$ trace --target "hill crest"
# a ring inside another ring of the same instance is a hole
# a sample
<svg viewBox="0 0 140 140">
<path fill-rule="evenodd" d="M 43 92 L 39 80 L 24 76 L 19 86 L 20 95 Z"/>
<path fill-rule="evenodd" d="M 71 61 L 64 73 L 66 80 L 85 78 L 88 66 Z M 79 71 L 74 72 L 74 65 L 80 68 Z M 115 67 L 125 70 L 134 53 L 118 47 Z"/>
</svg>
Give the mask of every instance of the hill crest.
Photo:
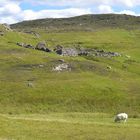
<svg viewBox="0 0 140 140">
<path fill-rule="evenodd" d="M 48 30 L 59 30 L 63 31 L 68 30 L 86 30 L 91 31 L 102 28 L 115 28 L 134 29 L 139 29 L 140 21 L 140 17 L 122 14 L 99 14 L 93 15 L 95 14 L 88 14 L 90 15 L 85 15 L 73 17 L 67 18 L 50 18 L 33 20 L 27 21 L 23 21 L 19 23 L 13 24 L 11 26 L 12 28 L 17 29 L 24 29 L 24 30 L 29 28 L 36 29 L 36 28 Z"/>
</svg>

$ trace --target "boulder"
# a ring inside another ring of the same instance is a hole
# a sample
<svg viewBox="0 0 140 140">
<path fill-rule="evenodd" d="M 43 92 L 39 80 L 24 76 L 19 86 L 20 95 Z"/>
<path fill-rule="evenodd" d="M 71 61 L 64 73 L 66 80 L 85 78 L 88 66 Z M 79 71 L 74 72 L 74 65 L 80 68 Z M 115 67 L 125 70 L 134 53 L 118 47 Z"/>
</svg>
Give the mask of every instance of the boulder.
<svg viewBox="0 0 140 140">
<path fill-rule="evenodd" d="M 54 49 L 54 50 L 57 54 L 62 55 L 63 50 L 63 46 L 59 45 L 57 45 Z"/>
<path fill-rule="evenodd" d="M 35 49 L 47 52 L 51 52 L 51 50 L 50 49 L 46 47 L 46 43 L 42 42 L 39 42 L 36 46 L 36 48 Z"/>
</svg>

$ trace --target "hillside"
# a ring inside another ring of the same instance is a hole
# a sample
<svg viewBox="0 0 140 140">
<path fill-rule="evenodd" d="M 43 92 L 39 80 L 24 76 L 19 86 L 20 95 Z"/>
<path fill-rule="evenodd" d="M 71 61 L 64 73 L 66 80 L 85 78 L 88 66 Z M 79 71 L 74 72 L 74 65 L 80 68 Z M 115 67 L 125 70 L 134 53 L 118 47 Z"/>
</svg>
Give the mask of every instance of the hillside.
<svg viewBox="0 0 140 140">
<path fill-rule="evenodd" d="M 56 31 L 77 30 L 94 31 L 98 29 L 105 28 L 116 28 L 135 29 L 139 29 L 140 23 L 140 17 L 138 17 L 127 15 L 108 14 L 100 14 L 98 15 L 85 15 L 76 17 L 68 18 L 54 19 L 52 18 L 35 20 L 31 21 L 23 21 L 23 22 L 11 25 L 12 28 L 18 29 L 22 29 L 27 30 L 33 28 L 37 29 L 37 28 L 49 31 L 55 30 Z"/>
<path fill-rule="evenodd" d="M 139 98 L 140 96 L 139 91 L 140 75 L 139 77 L 140 60 L 139 56 L 140 44 L 139 40 L 140 34 L 140 30 L 135 30 L 131 31 L 119 29 L 108 29 L 96 32 L 79 32 L 49 33 L 47 34 L 43 31 L 37 33 L 41 36 L 39 38 L 31 34 L 13 31 L 5 31 L 5 35 L 0 37 L 0 54 L 1 52 L 0 61 L 1 65 L 0 69 L 1 89 L 0 88 L 1 96 L 1 105 L 0 112 L 35 112 L 33 113 L 40 112 L 57 111 L 64 112 L 62 111 L 75 112 L 75 111 L 82 112 L 108 112 L 113 113 L 121 111 L 129 112 L 132 115 L 139 114 Z M 94 55 L 73 57 L 67 56 L 63 56 L 58 55 L 53 52 L 47 53 L 47 52 L 21 47 L 15 44 L 21 42 L 33 45 L 34 46 L 41 41 L 45 41 L 51 50 L 59 44 L 67 48 L 77 46 L 83 48 L 96 49 L 99 53 L 102 49 L 105 52 L 117 52 L 121 54 L 121 56 L 111 57 L 98 56 Z M 53 68 L 64 63 L 70 67 L 70 71 L 54 72 Z M 27 86 L 30 82 L 34 87 Z"/>
<path fill-rule="evenodd" d="M 139 140 L 140 135 L 139 131 L 140 127 L 140 43 L 139 17 L 128 16 L 124 15 L 87 15 L 78 17 L 66 19 L 47 19 L 32 21 L 27 21 L 13 25 L 11 25 L 13 30 L 9 29 L 7 25 L 0 25 L 0 128 L 0 139 L 43 140 L 49 139 L 50 140 L 86 140 L 84 139 L 106 140 L 114 138 L 114 140 Z M 114 115 L 121 112 L 126 112 L 129 116 L 127 124 L 119 123 L 113 123 Z M 91 17 L 96 18 L 96 22 L 90 21 Z M 79 23 L 83 26 L 85 28 L 79 27 Z M 108 23 L 102 21 L 110 20 Z M 117 17 L 121 20 L 116 19 Z"/>
</svg>

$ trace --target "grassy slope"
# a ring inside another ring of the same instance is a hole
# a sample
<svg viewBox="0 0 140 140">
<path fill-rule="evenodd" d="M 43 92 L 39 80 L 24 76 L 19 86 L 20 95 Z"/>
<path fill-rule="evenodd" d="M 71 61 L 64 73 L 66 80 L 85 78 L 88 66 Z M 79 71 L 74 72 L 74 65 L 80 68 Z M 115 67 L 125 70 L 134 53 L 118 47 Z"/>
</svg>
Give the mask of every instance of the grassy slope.
<svg viewBox="0 0 140 140">
<path fill-rule="evenodd" d="M 131 139 L 138 140 L 139 138 L 139 119 L 129 119 L 129 121 L 126 125 L 113 123 L 113 115 L 119 112 L 127 112 L 130 117 L 138 117 L 140 113 L 140 96 L 139 92 L 140 88 L 140 59 L 139 55 L 140 49 L 140 44 L 139 40 L 140 34 L 140 30 L 135 30 L 131 31 L 119 29 L 112 29 L 94 32 L 89 32 L 47 33 L 40 31 L 41 36 L 40 40 L 31 35 L 15 32 L 5 32 L 4 36 L 0 38 L 0 114 L 12 114 L 10 115 L 5 115 L 0 117 L 0 125 L 1 129 L 0 134 L 0 139 L 23 139 L 30 140 L 35 139 L 39 140 L 48 139 L 84 139 L 106 140 L 111 139 L 118 140 L 122 139 L 127 140 Z M 58 63 L 58 59 L 62 59 L 62 57 L 55 54 L 50 54 L 39 51 L 21 48 L 15 45 L 16 42 L 26 42 L 34 45 L 38 42 L 43 40 L 46 40 L 51 48 L 57 44 L 61 44 L 67 47 L 79 44 L 84 47 L 90 47 L 104 49 L 110 51 L 114 51 L 122 53 L 123 57 L 113 58 L 98 58 L 92 57 L 88 58 L 80 57 L 63 57 L 64 60 L 74 66 L 71 72 L 56 73 L 52 72 L 52 68 Z M 29 82 L 33 83 L 33 87 L 29 87 L 27 86 Z M 111 71 L 106 68 L 108 65 L 112 67 Z M 44 64 L 43 68 L 39 68 L 39 64 Z M 108 113 L 105 116 L 100 113 L 101 112 Z M 132 56 L 129 58 L 125 57 L 126 54 Z M 71 112 L 84 112 L 80 114 Z M 98 111 L 99 115 L 95 115 Z"/>
<path fill-rule="evenodd" d="M 111 59 L 105 58 L 80 58 L 82 57 L 73 58 L 65 57 L 64 59 L 73 66 L 72 72 L 56 73 L 51 71 L 53 66 L 57 64 L 57 60 L 61 58 L 61 57 L 54 54 L 49 54 L 39 51 L 21 48 L 13 44 L 13 42 L 27 42 L 35 45 L 39 40 L 30 35 L 13 32 L 7 32 L 4 37 L 0 37 L 1 43 L 0 48 L 1 46 L 0 53 L 1 53 L 0 60 L 1 65 L 0 69 L 1 87 L 0 91 L 1 93 L 0 112 L 25 113 L 27 112 L 42 113 L 50 111 L 65 112 L 81 111 L 86 112 L 102 112 L 115 113 L 121 111 L 125 111 L 133 115 L 139 113 L 139 85 L 140 81 L 139 72 L 139 60 L 140 62 L 139 53 L 139 31 L 129 31 L 116 29 L 114 30 L 107 30 L 91 33 L 84 32 L 56 33 L 48 33 L 50 34 L 41 33 L 41 40 L 54 40 L 52 41 L 48 41 L 50 48 L 56 44 L 61 44 L 66 46 L 70 46 L 80 41 L 83 47 L 97 47 L 103 49 L 120 52 L 124 57 Z M 34 86 L 33 88 L 28 87 L 27 85 L 30 80 Z M 113 68 L 110 71 L 105 68 L 109 65 Z M 126 58 L 124 54 L 130 55 L 132 58 Z M 43 68 L 38 67 L 39 64 L 44 64 Z"/>
</svg>

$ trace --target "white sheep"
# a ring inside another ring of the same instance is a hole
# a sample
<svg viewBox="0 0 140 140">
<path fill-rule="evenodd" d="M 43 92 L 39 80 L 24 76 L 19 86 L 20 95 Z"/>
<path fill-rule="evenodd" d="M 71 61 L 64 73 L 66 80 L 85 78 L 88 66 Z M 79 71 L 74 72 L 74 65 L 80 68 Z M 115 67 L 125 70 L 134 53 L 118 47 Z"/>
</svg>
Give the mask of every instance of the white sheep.
<svg viewBox="0 0 140 140">
<path fill-rule="evenodd" d="M 119 122 L 123 121 L 126 122 L 128 118 L 128 115 L 125 113 L 119 113 L 121 114 L 117 114 L 115 117 L 115 121 L 114 119 L 115 122 Z"/>
</svg>

